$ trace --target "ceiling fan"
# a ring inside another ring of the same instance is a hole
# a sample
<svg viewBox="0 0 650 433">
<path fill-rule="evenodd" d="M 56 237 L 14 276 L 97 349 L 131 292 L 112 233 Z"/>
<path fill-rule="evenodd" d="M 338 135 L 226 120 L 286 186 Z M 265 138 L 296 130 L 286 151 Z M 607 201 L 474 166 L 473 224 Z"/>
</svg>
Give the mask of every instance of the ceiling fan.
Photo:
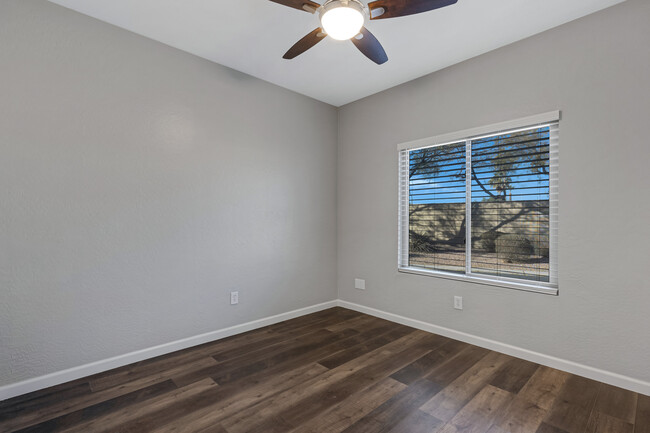
<svg viewBox="0 0 650 433">
<path fill-rule="evenodd" d="M 384 64 L 388 58 L 381 44 L 375 37 L 364 25 L 366 17 L 373 20 L 398 17 L 416 14 L 455 4 L 459 0 L 381 0 L 371 1 L 366 7 L 358 0 L 328 0 L 322 5 L 310 0 L 270 0 L 277 3 L 314 14 L 318 12 L 322 27 L 317 28 L 302 38 L 284 54 L 283 59 L 292 59 L 303 53 L 328 36 L 337 40 L 350 40 L 368 58 L 378 64 Z"/>
</svg>

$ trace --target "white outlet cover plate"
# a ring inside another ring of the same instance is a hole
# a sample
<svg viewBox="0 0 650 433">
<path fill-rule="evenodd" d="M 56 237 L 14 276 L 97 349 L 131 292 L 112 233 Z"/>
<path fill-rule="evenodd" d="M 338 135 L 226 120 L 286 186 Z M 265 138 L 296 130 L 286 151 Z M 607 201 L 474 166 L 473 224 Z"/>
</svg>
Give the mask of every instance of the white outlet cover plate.
<svg viewBox="0 0 650 433">
<path fill-rule="evenodd" d="M 365 280 L 363 279 L 357 279 L 359 278 L 355 279 L 355 288 L 361 290 L 365 290 Z"/>
</svg>

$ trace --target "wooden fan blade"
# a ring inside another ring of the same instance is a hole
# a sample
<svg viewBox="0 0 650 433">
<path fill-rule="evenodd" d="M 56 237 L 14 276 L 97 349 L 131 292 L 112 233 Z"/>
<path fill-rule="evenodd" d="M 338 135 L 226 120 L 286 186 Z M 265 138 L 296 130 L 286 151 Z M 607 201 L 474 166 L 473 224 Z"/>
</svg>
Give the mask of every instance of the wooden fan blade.
<svg viewBox="0 0 650 433">
<path fill-rule="evenodd" d="M 327 36 L 322 29 L 318 28 L 308 34 L 301 39 L 295 44 L 284 54 L 283 59 L 292 59 L 296 57 L 311 48 Z"/>
<path fill-rule="evenodd" d="M 373 34 L 364 27 L 362 27 L 361 31 L 358 35 L 351 39 L 352 43 L 367 57 L 374 62 L 380 65 L 386 62 L 388 59 L 387 55 L 380 43 Z"/>
<path fill-rule="evenodd" d="M 420 13 L 448 6 L 457 3 L 458 0 L 377 0 L 367 4 L 370 11 L 370 20 L 398 17 Z"/>
<path fill-rule="evenodd" d="M 313 13 L 309 9 L 314 11 L 321 6 L 317 3 L 310 0 L 269 0 L 279 4 L 280 4 L 297 9 Z M 304 7 L 307 6 L 307 8 Z"/>
</svg>

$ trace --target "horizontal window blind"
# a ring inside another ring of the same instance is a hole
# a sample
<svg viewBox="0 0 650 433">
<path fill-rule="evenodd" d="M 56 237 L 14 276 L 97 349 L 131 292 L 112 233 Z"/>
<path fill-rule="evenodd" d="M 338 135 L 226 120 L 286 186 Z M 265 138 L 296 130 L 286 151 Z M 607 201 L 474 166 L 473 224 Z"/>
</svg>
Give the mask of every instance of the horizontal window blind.
<svg viewBox="0 0 650 433">
<path fill-rule="evenodd" d="M 400 270 L 426 271 L 455 275 L 500 283 L 526 286 L 557 287 L 558 173 L 558 122 L 554 121 L 530 126 L 507 123 L 514 129 L 487 134 L 482 127 L 481 135 L 443 144 L 424 146 L 408 149 L 400 146 L 399 183 L 399 244 L 398 263 Z"/>
<path fill-rule="evenodd" d="M 466 207 L 466 143 L 461 142 L 442 146 L 410 151 L 409 161 L 409 266 L 414 266 L 464 274 L 466 261 L 465 250 L 466 233 L 463 221 Z"/>
<path fill-rule="evenodd" d="M 550 178 L 549 159 L 549 126 L 483 138 L 471 141 L 472 153 L 471 198 L 472 250 L 471 273 L 523 279 L 541 282 L 549 282 L 549 243 L 550 223 L 549 218 L 550 198 L 549 182 Z"/>
</svg>

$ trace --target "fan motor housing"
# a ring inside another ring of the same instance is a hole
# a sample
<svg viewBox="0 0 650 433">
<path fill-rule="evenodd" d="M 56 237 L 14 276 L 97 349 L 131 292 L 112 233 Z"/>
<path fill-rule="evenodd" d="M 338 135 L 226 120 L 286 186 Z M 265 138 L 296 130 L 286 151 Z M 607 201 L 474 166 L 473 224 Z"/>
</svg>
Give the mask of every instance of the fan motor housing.
<svg viewBox="0 0 650 433">
<path fill-rule="evenodd" d="M 365 17 L 365 9 L 362 3 L 358 0 L 329 0 L 323 4 L 320 9 L 319 16 L 321 20 L 325 13 L 333 9 L 340 7 L 349 7 L 355 9 L 361 13 Z"/>
<path fill-rule="evenodd" d="M 319 17 L 322 27 L 329 36 L 337 40 L 346 40 L 351 38 L 358 34 L 366 20 L 366 15 L 363 4 L 356 0 L 330 0 L 323 5 L 320 9 Z"/>
</svg>

